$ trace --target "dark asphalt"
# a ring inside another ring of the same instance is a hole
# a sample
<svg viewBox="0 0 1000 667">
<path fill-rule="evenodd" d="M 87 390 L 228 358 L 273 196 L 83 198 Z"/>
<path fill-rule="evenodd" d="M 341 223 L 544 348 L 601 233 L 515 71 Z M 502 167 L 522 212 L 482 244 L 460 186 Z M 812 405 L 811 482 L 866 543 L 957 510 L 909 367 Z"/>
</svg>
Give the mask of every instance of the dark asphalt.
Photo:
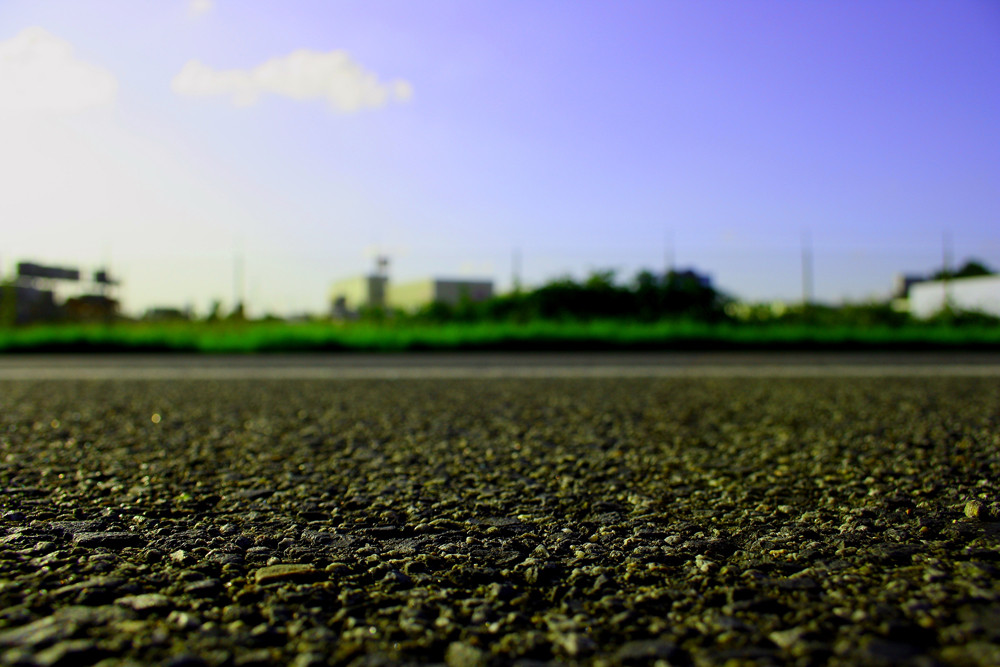
<svg viewBox="0 0 1000 667">
<path fill-rule="evenodd" d="M 0 665 L 64 665 L 208 667 L 434 664 L 489 666 L 550 664 L 727 666 L 732 665 L 998 665 L 1000 653 L 1000 381 L 992 377 L 679 377 L 238 381 L 194 380 L 0 381 Z M 939 372 L 941 362 L 881 364 L 855 358 L 850 365 L 781 365 L 832 374 L 839 368 Z M 252 371 L 315 368 L 317 358 L 299 357 L 299 368 L 272 357 L 240 360 Z M 243 368 L 221 358 L 186 358 L 181 370 Z M 647 369 L 636 356 L 626 365 L 582 363 L 551 368 Z M 726 369 L 715 355 L 712 366 L 688 357 L 661 368 Z M 168 369 L 182 358 L 160 357 L 131 368 Z M 120 372 L 122 358 L 100 359 L 105 372 Z M 102 368 L 91 358 L 79 361 L 81 369 Z M 778 367 L 757 360 L 766 375 Z"/>
</svg>

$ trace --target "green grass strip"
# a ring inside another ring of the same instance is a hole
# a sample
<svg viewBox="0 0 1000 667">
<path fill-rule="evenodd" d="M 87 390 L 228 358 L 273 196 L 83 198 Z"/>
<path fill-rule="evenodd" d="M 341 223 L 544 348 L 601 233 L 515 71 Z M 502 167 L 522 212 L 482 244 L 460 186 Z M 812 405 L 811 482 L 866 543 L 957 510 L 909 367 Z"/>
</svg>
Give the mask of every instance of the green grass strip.
<svg viewBox="0 0 1000 667">
<path fill-rule="evenodd" d="M 525 322 L 484 322 L 435 324 L 410 322 L 322 322 L 300 323 L 272 322 L 222 323 L 120 323 L 109 325 L 47 325 L 0 329 L 0 352 L 167 352 L 242 353 L 310 351 L 499 350 L 608 350 L 623 349 L 672 350 L 696 349 L 1000 349 L 1000 327 L 915 324 L 896 327 L 827 326 L 783 323 L 749 324 L 678 321 L 641 322 L 602 320 L 581 322 L 540 320 Z"/>
</svg>

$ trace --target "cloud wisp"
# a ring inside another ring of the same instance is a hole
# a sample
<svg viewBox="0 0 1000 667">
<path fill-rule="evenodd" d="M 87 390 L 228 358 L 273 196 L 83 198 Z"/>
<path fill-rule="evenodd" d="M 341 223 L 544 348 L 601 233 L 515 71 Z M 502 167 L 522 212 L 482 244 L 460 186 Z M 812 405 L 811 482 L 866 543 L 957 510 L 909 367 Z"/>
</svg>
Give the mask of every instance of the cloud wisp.
<svg viewBox="0 0 1000 667">
<path fill-rule="evenodd" d="M 115 99 L 118 85 L 115 77 L 108 70 L 75 58 L 73 45 L 39 27 L 31 27 L 23 30 L 10 40 L 0 41 L 0 111 L 29 112 L 53 112 L 74 113 L 88 108 L 110 105 Z"/>
<path fill-rule="evenodd" d="M 347 113 L 383 107 L 391 102 L 405 102 L 412 97 L 412 86 L 404 80 L 380 81 L 376 75 L 356 62 L 344 51 L 321 52 L 301 49 L 286 56 L 271 59 L 250 70 L 216 70 L 196 60 L 189 61 L 172 80 L 172 88 L 175 93 L 186 96 L 230 96 L 236 106 L 252 106 L 266 93 L 298 100 L 325 99 L 332 111 Z"/>
<path fill-rule="evenodd" d="M 189 0 L 188 7 L 189 14 L 192 16 L 199 16 L 209 13 L 214 7 L 214 0 Z"/>
</svg>

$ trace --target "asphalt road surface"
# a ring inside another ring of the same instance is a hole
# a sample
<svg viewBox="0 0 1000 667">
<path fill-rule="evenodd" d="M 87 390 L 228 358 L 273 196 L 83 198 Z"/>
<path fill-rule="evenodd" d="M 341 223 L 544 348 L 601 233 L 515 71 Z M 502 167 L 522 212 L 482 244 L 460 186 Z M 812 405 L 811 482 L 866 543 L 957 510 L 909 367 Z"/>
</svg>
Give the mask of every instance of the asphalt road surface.
<svg viewBox="0 0 1000 667">
<path fill-rule="evenodd" d="M 447 355 L 394 357 L 5 357 L 0 368 L 0 665 L 209 665 L 213 667 L 426 664 L 471 665 L 1000 665 L 1000 382 L 995 358 L 673 355 Z"/>
</svg>

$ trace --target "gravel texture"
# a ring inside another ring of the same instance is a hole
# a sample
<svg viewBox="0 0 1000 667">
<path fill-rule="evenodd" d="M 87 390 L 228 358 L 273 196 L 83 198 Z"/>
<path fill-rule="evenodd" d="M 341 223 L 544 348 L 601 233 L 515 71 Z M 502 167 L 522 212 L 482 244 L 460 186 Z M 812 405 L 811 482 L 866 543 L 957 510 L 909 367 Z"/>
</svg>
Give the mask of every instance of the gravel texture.
<svg viewBox="0 0 1000 667">
<path fill-rule="evenodd" d="M 706 379 L 216 382 L 0 382 L 0 665 L 291 665 L 433 663 L 460 665 L 568 663 L 603 665 L 885 664 L 1000 665 L 1000 381 L 993 379 Z"/>
</svg>

